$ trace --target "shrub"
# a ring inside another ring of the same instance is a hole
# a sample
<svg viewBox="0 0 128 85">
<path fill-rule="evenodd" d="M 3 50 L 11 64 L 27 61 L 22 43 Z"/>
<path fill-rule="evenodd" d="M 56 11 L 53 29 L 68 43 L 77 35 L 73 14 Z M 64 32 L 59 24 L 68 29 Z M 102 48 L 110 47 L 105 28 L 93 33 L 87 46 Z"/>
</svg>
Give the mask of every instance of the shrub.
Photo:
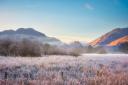
<svg viewBox="0 0 128 85">
<path fill-rule="evenodd" d="M 119 45 L 119 50 L 125 53 L 128 53 L 128 42 L 125 42 Z"/>
<path fill-rule="evenodd" d="M 24 39 L 21 41 L 13 41 L 9 39 L 1 39 L 0 42 L 0 55 L 5 56 L 41 56 L 41 52 L 40 47 L 38 42 L 27 40 L 29 39 Z"/>
<path fill-rule="evenodd" d="M 43 46 L 42 44 L 42 54 L 45 55 L 66 55 L 79 56 L 79 52 L 80 50 L 73 48 L 75 49 L 64 48 L 62 47 L 52 46 L 48 44 L 44 44 Z"/>
<path fill-rule="evenodd" d="M 69 53 L 69 55 L 71 55 L 75 57 L 76 57 L 80 56 L 81 52 L 81 50 L 77 48 L 72 49 Z"/>
<path fill-rule="evenodd" d="M 100 46 L 96 47 L 95 46 L 94 52 L 101 54 L 103 54 L 107 53 L 106 49 L 104 47 Z"/>
<path fill-rule="evenodd" d="M 94 49 L 93 46 L 89 45 L 87 48 L 87 52 L 86 50 L 87 53 L 92 53 Z"/>
<path fill-rule="evenodd" d="M 31 41 L 27 39 L 25 39 L 21 42 L 20 47 L 20 53 L 18 53 L 22 56 L 41 56 L 41 51 L 39 43 L 35 41 Z"/>
<path fill-rule="evenodd" d="M 4 40 L 0 39 L 0 54 L 4 56 L 11 55 L 10 52 L 10 45 L 12 45 L 12 41 L 8 39 L 2 39 Z"/>
<path fill-rule="evenodd" d="M 60 46 L 51 46 L 53 45 L 39 43 L 38 41 L 34 41 L 27 39 L 20 40 L 20 41 L 8 39 L 1 39 L 0 42 L 0 55 L 5 56 L 30 56 L 34 57 L 34 56 L 49 55 L 66 55 L 79 56 L 80 54 L 83 50 L 80 48 L 73 48 L 67 47 L 69 48 L 64 48 Z"/>
</svg>

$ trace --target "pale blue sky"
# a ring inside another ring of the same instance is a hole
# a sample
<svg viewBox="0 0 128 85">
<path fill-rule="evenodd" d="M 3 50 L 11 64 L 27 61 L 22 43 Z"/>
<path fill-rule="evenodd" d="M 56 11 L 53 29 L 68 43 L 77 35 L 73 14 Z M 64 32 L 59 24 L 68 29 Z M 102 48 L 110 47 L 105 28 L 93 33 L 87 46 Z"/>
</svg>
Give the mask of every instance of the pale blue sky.
<svg viewBox="0 0 128 85">
<path fill-rule="evenodd" d="M 128 0 L 0 0 L 0 30 L 11 29 L 15 29 L 23 27 L 28 28 L 26 27 L 31 27 L 46 34 L 46 35 L 54 37 L 54 36 L 66 42 L 68 42 L 74 40 L 86 41 L 90 41 L 111 30 L 118 27 L 128 27 Z"/>
</svg>

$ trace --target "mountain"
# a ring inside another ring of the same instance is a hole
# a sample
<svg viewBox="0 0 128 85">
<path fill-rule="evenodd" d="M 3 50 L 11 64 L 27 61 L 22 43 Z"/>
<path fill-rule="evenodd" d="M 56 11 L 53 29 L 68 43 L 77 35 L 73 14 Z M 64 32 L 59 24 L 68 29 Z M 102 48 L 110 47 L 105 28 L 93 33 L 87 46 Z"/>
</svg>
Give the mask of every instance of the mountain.
<svg viewBox="0 0 128 85">
<path fill-rule="evenodd" d="M 127 41 L 128 38 L 125 37 L 128 36 L 128 28 L 117 28 L 113 30 L 98 38 L 90 43 L 90 44 L 94 46 L 98 45 L 105 46 L 109 45 L 110 46 L 114 46 L 122 42 Z"/>
<path fill-rule="evenodd" d="M 71 43 L 67 46 L 69 47 L 72 48 L 83 48 L 88 46 L 89 44 L 88 43 L 84 43 L 79 41 L 75 41 Z"/>
<path fill-rule="evenodd" d="M 19 34 L 23 34 L 28 35 L 28 34 L 34 36 L 39 36 L 46 37 L 46 35 L 33 29 L 34 28 L 26 28 L 28 29 L 22 28 L 18 28 L 20 29 L 17 29 L 15 33 Z"/>
<path fill-rule="evenodd" d="M 108 46 L 115 46 L 121 44 L 125 42 L 128 42 L 128 35 L 123 37 L 122 37 L 116 40 L 111 42 L 111 43 L 108 44 Z"/>
<path fill-rule="evenodd" d="M 26 39 L 38 41 L 42 43 L 46 43 L 54 45 L 58 45 L 63 44 L 61 41 L 53 37 L 49 37 L 42 33 L 35 30 L 36 29 L 30 28 L 20 28 L 15 31 L 16 30 L 7 30 L 0 32 L 0 39 L 4 39 L 7 38 L 15 40 L 19 40 L 19 41 L 25 38 Z"/>
<path fill-rule="evenodd" d="M 15 31 L 13 30 L 7 30 L 0 32 L 0 35 L 14 35 L 18 34 L 18 35 L 22 34 L 25 35 L 38 36 L 46 37 L 46 35 L 37 31 L 32 28 L 25 28 L 27 29 L 23 28 L 20 28 Z"/>
</svg>

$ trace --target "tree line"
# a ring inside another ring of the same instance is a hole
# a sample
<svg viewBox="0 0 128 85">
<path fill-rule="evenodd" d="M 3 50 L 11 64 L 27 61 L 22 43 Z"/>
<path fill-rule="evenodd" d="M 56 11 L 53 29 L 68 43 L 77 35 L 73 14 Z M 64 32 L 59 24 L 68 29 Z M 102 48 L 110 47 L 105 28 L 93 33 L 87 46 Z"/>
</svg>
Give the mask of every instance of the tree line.
<svg viewBox="0 0 128 85">
<path fill-rule="evenodd" d="M 78 56 L 80 54 L 78 50 L 76 49 L 70 49 L 72 50 L 61 48 L 56 46 L 52 46 L 48 44 L 43 44 L 37 41 L 33 41 L 29 39 L 25 39 L 18 41 L 19 40 L 4 39 L 0 39 L 0 55 L 3 56 L 30 56 L 32 57 L 46 55 L 69 55 Z"/>
</svg>

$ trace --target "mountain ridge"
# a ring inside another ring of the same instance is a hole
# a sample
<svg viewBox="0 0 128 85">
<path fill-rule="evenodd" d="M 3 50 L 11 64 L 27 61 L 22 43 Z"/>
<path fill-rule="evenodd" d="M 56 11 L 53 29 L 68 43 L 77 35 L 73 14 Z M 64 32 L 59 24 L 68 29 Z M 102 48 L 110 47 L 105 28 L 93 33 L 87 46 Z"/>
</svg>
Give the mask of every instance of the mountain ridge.
<svg viewBox="0 0 128 85">
<path fill-rule="evenodd" d="M 108 46 L 114 46 L 118 45 L 122 43 L 128 42 L 128 35 L 123 37 L 122 37 L 116 40 L 111 42 L 111 43 L 108 44 Z"/>
<path fill-rule="evenodd" d="M 47 36 L 43 33 L 37 31 L 33 28 L 19 28 L 15 30 L 5 30 L 0 32 L 0 39 L 9 38 L 10 39 L 17 40 L 21 40 L 25 38 L 28 39 L 38 41 L 42 43 L 46 43 L 54 45 L 62 44 L 62 42 L 58 39 L 54 37 L 49 37 Z"/>
<path fill-rule="evenodd" d="M 128 28 L 117 28 L 113 30 L 107 33 L 106 33 L 100 37 L 91 42 L 90 44 L 94 46 L 97 45 L 104 45 L 102 46 L 107 45 L 112 42 L 118 39 L 128 35 Z"/>
<path fill-rule="evenodd" d="M 19 28 L 15 30 L 5 30 L 1 32 L 0 31 L 0 35 L 6 34 L 4 35 L 9 35 L 22 34 L 29 35 L 38 36 L 42 36 L 46 37 L 46 35 L 40 32 L 39 32 L 32 28 Z"/>
</svg>

